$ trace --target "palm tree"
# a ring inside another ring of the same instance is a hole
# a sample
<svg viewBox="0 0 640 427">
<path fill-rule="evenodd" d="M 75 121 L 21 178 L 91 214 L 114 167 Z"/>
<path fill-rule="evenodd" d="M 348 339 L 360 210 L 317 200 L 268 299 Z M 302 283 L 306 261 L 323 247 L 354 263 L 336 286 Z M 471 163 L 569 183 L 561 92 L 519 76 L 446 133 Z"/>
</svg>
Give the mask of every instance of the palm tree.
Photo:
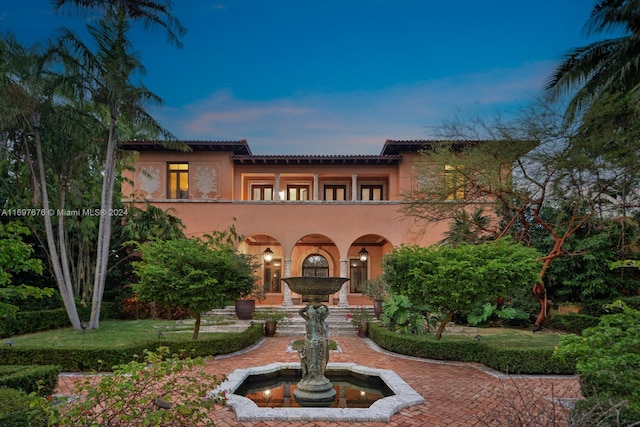
<svg viewBox="0 0 640 427">
<path fill-rule="evenodd" d="M 570 118 L 586 110 L 604 94 L 621 93 L 632 93 L 636 98 L 640 98 L 640 0 L 600 0 L 594 7 L 585 27 L 589 34 L 600 34 L 612 31 L 623 35 L 595 42 L 583 47 L 576 48 L 567 53 L 564 60 L 557 68 L 546 85 L 546 90 L 554 96 L 574 92 L 567 111 Z"/>
<path fill-rule="evenodd" d="M 152 27 L 159 26 L 166 30 L 169 42 L 181 48 L 180 37 L 186 33 L 186 29 L 181 24 L 177 18 L 172 15 L 171 2 L 167 0 L 52 0 L 56 11 L 62 10 L 66 6 L 89 10 L 97 10 L 106 13 L 116 13 L 123 12 L 127 20 L 138 21 L 142 21 L 146 27 Z"/>
<path fill-rule="evenodd" d="M 43 53 L 39 46 L 35 45 L 30 48 L 24 48 L 12 36 L 8 36 L 0 41 L 3 56 L 0 66 L 0 126 L 3 130 L 14 129 L 14 135 L 21 134 L 24 139 L 33 141 L 35 147 L 36 163 L 35 168 L 38 176 L 37 187 L 43 214 L 47 246 L 47 253 L 51 268 L 72 326 L 76 329 L 82 329 L 75 303 L 73 288 L 68 272 L 68 261 L 64 239 L 56 241 L 52 221 L 47 181 L 47 171 L 44 160 L 41 128 L 45 117 L 54 114 L 54 110 L 61 107 L 55 103 L 62 99 L 57 78 L 46 68 L 47 54 Z M 59 236 L 64 236 L 64 222 L 58 222 Z"/>
<path fill-rule="evenodd" d="M 63 31 L 62 46 L 67 58 L 76 58 L 69 66 L 79 68 L 85 76 L 86 90 L 92 102 L 105 108 L 106 115 L 104 119 L 107 124 L 108 134 L 103 170 L 103 181 L 97 245 L 97 255 L 92 300 L 92 310 L 89 328 L 96 330 L 99 326 L 100 308 L 105 285 L 110 249 L 113 202 L 116 174 L 116 153 L 118 141 L 122 140 L 121 127 L 122 122 L 132 123 L 149 134 L 162 135 L 163 139 L 173 139 L 172 135 L 161 127 L 145 110 L 144 106 L 151 103 L 159 104 L 162 100 L 142 86 L 137 86 L 131 83 L 132 78 L 144 72 L 142 65 L 136 56 L 131 53 L 131 44 L 127 34 L 130 27 L 125 10 L 107 10 L 106 15 L 95 25 L 89 25 L 88 30 L 97 47 L 94 52 L 73 33 L 67 30 Z"/>
</svg>

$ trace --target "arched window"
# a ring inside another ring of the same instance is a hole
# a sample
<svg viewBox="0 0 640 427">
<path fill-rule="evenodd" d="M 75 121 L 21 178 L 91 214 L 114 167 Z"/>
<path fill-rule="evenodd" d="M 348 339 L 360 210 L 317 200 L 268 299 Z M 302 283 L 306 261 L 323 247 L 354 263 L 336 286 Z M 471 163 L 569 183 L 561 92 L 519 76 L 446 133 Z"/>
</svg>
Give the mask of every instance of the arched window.
<svg viewBox="0 0 640 427">
<path fill-rule="evenodd" d="M 313 254 L 308 256 L 307 256 L 303 262 L 302 269 L 302 276 L 329 277 L 329 264 L 326 258 L 319 254 Z"/>
</svg>

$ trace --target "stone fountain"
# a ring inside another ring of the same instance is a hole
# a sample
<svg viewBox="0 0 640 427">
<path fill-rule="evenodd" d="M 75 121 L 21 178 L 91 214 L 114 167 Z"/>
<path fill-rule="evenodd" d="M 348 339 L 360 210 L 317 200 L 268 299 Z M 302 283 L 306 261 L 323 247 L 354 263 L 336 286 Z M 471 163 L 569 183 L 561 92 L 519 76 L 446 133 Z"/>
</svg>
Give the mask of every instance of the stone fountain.
<svg viewBox="0 0 640 427">
<path fill-rule="evenodd" d="M 310 302 L 298 312 L 305 320 L 305 345 L 300 351 L 302 377 L 293 393 L 296 400 L 301 406 L 327 406 L 335 399 L 336 393 L 331 382 L 324 376 L 329 357 L 329 350 L 328 327 L 326 319 L 330 313 L 329 308 L 323 302 L 327 296 L 338 291 L 348 279 L 340 277 L 289 277 L 283 279 L 292 291 L 302 295 L 303 299 Z"/>
</svg>

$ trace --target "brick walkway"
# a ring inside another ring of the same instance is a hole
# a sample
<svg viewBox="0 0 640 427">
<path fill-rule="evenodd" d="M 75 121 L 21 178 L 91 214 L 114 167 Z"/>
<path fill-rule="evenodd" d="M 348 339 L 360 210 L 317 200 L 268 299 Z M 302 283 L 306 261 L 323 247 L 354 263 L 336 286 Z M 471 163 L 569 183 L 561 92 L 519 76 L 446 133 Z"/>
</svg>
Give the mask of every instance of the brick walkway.
<svg viewBox="0 0 640 427">
<path fill-rule="evenodd" d="M 581 397 L 579 383 L 575 377 L 553 376 L 515 376 L 507 377 L 478 365 L 455 363 L 444 363 L 401 356 L 380 350 L 371 340 L 354 337 L 333 337 L 341 347 L 342 353 L 331 353 L 330 362 L 351 362 L 370 367 L 393 370 L 426 399 L 426 403 L 407 408 L 394 415 L 390 423 L 361 423 L 368 426 L 429 426 L 433 427 L 448 426 L 457 427 L 523 425 L 523 422 L 513 422 L 516 415 L 522 412 L 523 399 L 529 409 L 528 413 L 543 413 L 542 417 L 534 421 L 530 419 L 525 425 L 545 426 L 546 414 L 556 412 L 556 425 L 563 425 L 557 419 L 563 415 L 562 405 L 551 401 L 570 401 Z M 230 357 L 220 357 L 208 363 L 207 370 L 219 376 L 231 373 L 234 369 L 265 365 L 272 362 L 299 362 L 297 353 L 287 353 L 286 349 L 292 340 L 291 336 L 266 339 L 250 350 Z M 284 421 L 253 422 L 238 422 L 231 408 L 222 407 L 216 410 L 216 426 L 221 427 L 256 427 L 285 425 Z M 327 427 L 352 426 L 350 422 L 286 422 L 287 426 L 302 427 Z M 56 394 L 69 395 L 77 376 L 61 375 Z"/>
</svg>

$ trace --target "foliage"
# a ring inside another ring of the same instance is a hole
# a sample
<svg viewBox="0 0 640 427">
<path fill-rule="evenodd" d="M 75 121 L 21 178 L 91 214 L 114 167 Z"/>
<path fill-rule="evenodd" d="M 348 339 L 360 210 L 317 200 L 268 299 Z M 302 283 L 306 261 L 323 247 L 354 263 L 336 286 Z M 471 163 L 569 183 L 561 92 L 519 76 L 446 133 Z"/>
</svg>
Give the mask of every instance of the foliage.
<svg viewBox="0 0 640 427">
<path fill-rule="evenodd" d="M 21 236 L 29 233 L 28 229 L 14 222 L 6 224 L 0 223 L 0 317 L 14 317 L 18 308 L 12 304 L 6 302 L 6 298 L 15 297 L 25 298 L 30 297 L 41 298 L 45 296 L 51 296 L 54 290 L 49 288 L 43 289 L 26 285 L 13 285 L 11 280 L 14 273 L 26 271 L 33 271 L 38 273 L 42 273 L 42 266 L 39 260 L 32 258 L 33 250 L 30 246 L 24 243 Z"/>
<path fill-rule="evenodd" d="M 371 298 L 375 300 L 383 300 L 388 297 L 388 287 L 384 280 L 383 281 L 383 276 L 380 275 L 373 279 L 366 280 L 363 284 L 361 290 L 363 295 Z"/>
<path fill-rule="evenodd" d="M 577 334 L 581 334 L 583 330 L 597 325 L 600 319 L 590 315 L 572 313 L 563 315 L 555 314 L 548 319 L 548 325 L 552 328 Z"/>
<path fill-rule="evenodd" d="M 358 306 L 358 307 L 351 309 L 350 312 L 345 315 L 345 319 L 350 321 L 353 327 L 358 328 L 363 327 L 373 319 L 373 316 L 367 308 L 363 306 Z"/>
<path fill-rule="evenodd" d="M 462 244 L 455 247 L 444 246 L 434 247 L 400 246 L 384 258 L 384 277 L 394 294 L 406 295 L 413 303 L 426 304 L 439 310 L 447 311 L 447 316 L 440 325 L 436 337 L 440 337 L 445 326 L 456 311 L 469 312 L 480 302 L 495 299 L 523 284 L 533 284 L 537 280 L 540 267 L 540 253 L 535 250 L 515 243 L 509 239 L 502 239 L 495 242 L 473 245 Z"/>
<path fill-rule="evenodd" d="M 4 388 L 0 387 L 0 424 L 4 427 L 46 427 L 50 425 L 47 420 L 47 412 L 37 407 L 31 407 L 32 399 L 28 394 L 21 390 L 10 388 Z"/>
<path fill-rule="evenodd" d="M 383 310 L 381 318 L 381 323 L 392 331 L 396 331 L 400 333 L 417 334 L 422 334 L 429 330 L 429 327 L 434 325 L 438 316 L 430 313 L 428 305 L 414 305 L 406 295 L 393 295 L 382 303 Z"/>
<path fill-rule="evenodd" d="M 69 319 L 67 313 L 62 307 L 58 309 L 33 311 L 19 311 L 14 318 L 4 319 L 0 326 L 0 338 L 26 334 L 60 328 L 69 327 Z M 101 306 L 103 319 L 112 319 L 116 317 L 116 305 L 113 303 L 106 303 Z M 79 314 L 83 319 L 88 319 L 90 314 L 90 307 L 79 307 Z"/>
<path fill-rule="evenodd" d="M 469 336 L 453 340 L 436 340 L 433 335 L 417 335 L 403 334 L 383 328 L 374 323 L 369 327 L 369 337 L 383 348 L 396 353 L 428 359 L 480 363 L 505 373 L 516 374 L 575 374 L 575 363 L 569 359 L 563 360 L 551 360 L 554 348 L 546 346 L 541 346 L 531 343 L 525 346 L 519 343 L 511 345 L 506 344 L 501 340 L 490 344 L 483 339 L 479 339 Z M 541 333 L 535 336 L 542 337 Z"/>
<path fill-rule="evenodd" d="M 218 307 L 248 294 L 254 289 L 256 280 L 254 273 L 256 266 L 249 255 L 238 253 L 231 245 L 225 244 L 222 239 L 228 235 L 224 234 L 205 242 L 197 238 L 179 239 L 164 241 L 149 242 L 140 246 L 142 261 L 134 262 L 134 270 L 140 281 L 132 286 L 142 301 L 155 302 L 164 307 L 185 307 L 196 320 L 194 331 L 194 340 L 198 337 L 200 313 Z"/>
<path fill-rule="evenodd" d="M 61 369 L 57 366 L 42 366 L 30 365 L 26 366 L 6 365 L 0 365 L 0 387 L 6 387 L 18 389 L 25 391 L 26 393 L 37 392 L 43 395 L 52 394 L 58 383 L 58 376 Z"/>
<path fill-rule="evenodd" d="M 279 311 L 274 310 L 273 308 L 270 308 L 266 310 L 261 310 L 254 313 L 253 317 L 258 320 L 262 320 L 266 322 L 275 322 L 279 326 L 287 322 L 289 318 L 286 313 Z"/>
<path fill-rule="evenodd" d="M 582 336 L 570 335 L 565 337 L 556 351 L 554 357 L 563 361 L 569 358 L 575 358 L 577 371 L 581 381 L 583 395 L 589 399 L 604 399 L 616 403 L 624 402 L 630 414 L 634 414 L 636 420 L 640 419 L 640 311 L 632 309 L 621 303 L 615 303 L 608 307 L 618 312 L 602 316 L 598 325 L 584 330 Z"/>
<path fill-rule="evenodd" d="M 88 377 L 75 388 L 74 393 L 80 397 L 61 407 L 51 407 L 53 420 L 63 426 L 92 426 L 96 425 L 141 426 L 169 425 L 173 426 L 214 425 L 212 418 L 214 405 L 226 403 L 226 396 L 222 393 L 213 395 L 209 392 L 221 382 L 215 377 L 203 371 L 204 361 L 199 358 L 193 359 L 175 354 L 171 355 L 167 347 L 159 347 L 156 352 L 145 351 L 143 361 L 134 361 L 113 367 L 113 375 Z"/>
<path fill-rule="evenodd" d="M 507 321 L 517 319 L 529 319 L 529 314 L 517 308 L 510 306 L 504 306 L 499 308 L 497 304 L 487 303 L 477 307 L 467 316 L 467 320 L 470 325 L 475 326 L 487 323 L 492 317 L 500 319 L 498 320 L 491 320 L 490 324 L 493 326 L 501 326 Z"/>
<path fill-rule="evenodd" d="M 565 56 L 564 60 L 556 69 L 546 85 L 546 89 L 555 96 L 567 93 L 573 95 L 567 111 L 570 116 L 577 115 L 588 109 L 602 97 L 612 93 L 630 94 L 637 100 L 640 77 L 637 65 L 639 48 L 637 39 L 639 6 L 634 0 L 599 0 L 594 6 L 585 27 L 589 36 L 611 33 L 612 38 L 596 41 L 588 45 L 570 50 Z"/>
<path fill-rule="evenodd" d="M 263 328 L 261 324 L 256 324 L 239 333 L 230 333 L 214 334 L 210 337 L 195 341 L 187 339 L 180 339 L 147 332 L 145 339 L 130 339 L 120 345 L 92 345 L 94 338 L 89 335 L 85 340 L 86 346 L 43 343 L 38 346 L 24 346 L 20 344 L 20 340 L 16 338 L 13 346 L 4 345 L 0 346 L 0 365 L 58 365 L 63 372 L 83 372 L 106 368 L 112 366 L 125 363 L 130 360 L 136 355 L 151 347 L 166 346 L 174 353 L 183 352 L 191 357 L 210 357 L 221 354 L 226 354 L 244 349 L 260 340 L 263 336 Z M 85 334 L 95 333 L 88 330 Z"/>
<path fill-rule="evenodd" d="M 592 220 L 565 241 L 563 249 L 567 254 L 557 259 L 554 263 L 550 265 L 545 275 L 545 284 L 555 302 L 557 297 L 559 301 L 581 301 L 598 298 L 612 298 L 620 295 L 621 290 L 627 287 L 639 286 L 637 279 L 621 274 L 620 270 L 612 271 L 610 267 L 613 261 L 623 255 L 617 248 L 622 238 L 622 231 L 618 221 L 598 221 Z M 540 239 L 536 245 L 541 251 L 545 252 L 549 250 L 554 243 L 550 239 Z"/>
</svg>

